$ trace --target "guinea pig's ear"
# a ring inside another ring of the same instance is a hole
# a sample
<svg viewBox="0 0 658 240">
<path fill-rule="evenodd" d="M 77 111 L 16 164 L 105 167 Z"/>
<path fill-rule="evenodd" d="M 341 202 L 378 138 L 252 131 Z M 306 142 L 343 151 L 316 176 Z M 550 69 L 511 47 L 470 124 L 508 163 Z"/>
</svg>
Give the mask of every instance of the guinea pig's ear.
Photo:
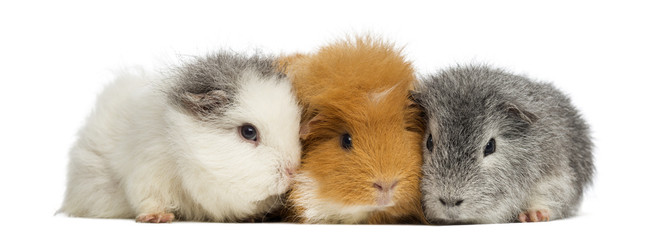
<svg viewBox="0 0 658 240">
<path fill-rule="evenodd" d="M 406 101 L 405 110 L 406 118 L 405 116 L 406 122 L 406 130 L 411 132 L 424 133 L 425 126 L 427 121 L 427 118 L 425 110 L 420 104 L 418 100 L 419 100 L 419 93 L 412 90 L 409 91 L 408 99 Z"/>
<path fill-rule="evenodd" d="M 316 114 L 314 117 L 308 120 L 301 123 L 300 128 L 300 132 L 299 132 L 301 140 L 306 140 L 308 137 L 310 133 L 310 129 L 314 127 L 313 126 L 325 121 L 325 117 L 321 114 Z"/>
<path fill-rule="evenodd" d="M 407 105 L 407 107 L 417 107 L 423 110 L 422 98 L 423 98 L 420 92 L 413 90 L 409 90 Z"/>
<path fill-rule="evenodd" d="M 528 124 L 532 124 L 538 120 L 538 117 L 534 114 L 525 110 L 520 109 L 517 105 L 509 102 L 505 104 L 505 108 L 508 114 L 512 116 L 520 118 L 522 120 Z"/>
<path fill-rule="evenodd" d="M 420 92 L 413 90 L 409 90 L 409 99 L 413 101 L 414 102 L 418 103 L 421 98 L 420 93 Z"/>
<path fill-rule="evenodd" d="M 219 107 L 223 106 L 229 103 L 229 99 L 227 93 L 221 90 L 214 90 L 204 93 L 194 93 L 186 92 L 181 95 L 180 99 L 186 109 L 202 116 L 212 112 Z"/>
</svg>

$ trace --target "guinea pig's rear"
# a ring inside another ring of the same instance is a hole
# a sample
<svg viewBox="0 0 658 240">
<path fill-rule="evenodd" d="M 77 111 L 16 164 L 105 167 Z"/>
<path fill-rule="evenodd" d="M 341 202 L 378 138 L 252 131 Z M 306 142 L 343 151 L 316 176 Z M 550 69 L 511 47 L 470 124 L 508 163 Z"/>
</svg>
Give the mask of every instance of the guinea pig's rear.
<svg viewBox="0 0 658 240">
<path fill-rule="evenodd" d="M 301 134 L 303 141 L 303 151 L 302 164 L 296 176 L 289 198 L 290 220 L 308 223 L 382 223 L 423 222 L 419 187 L 422 150 L 419 146 L 422 138 L 420 112 L 409 99 L 409 91 L 414 83 L 413 68 L 392 45 L 376 39 L 366 37 L 343 41 L 323 47 L 316 54 L 291 56 L 281 61 L 288 72 L 303 107 Z"/>
</svg>

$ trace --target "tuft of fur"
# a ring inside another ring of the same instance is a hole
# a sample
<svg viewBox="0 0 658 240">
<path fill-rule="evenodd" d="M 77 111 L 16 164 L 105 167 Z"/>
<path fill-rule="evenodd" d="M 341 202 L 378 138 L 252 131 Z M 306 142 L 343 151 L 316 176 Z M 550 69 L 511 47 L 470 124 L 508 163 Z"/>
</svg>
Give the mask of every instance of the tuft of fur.
<svg viewBox="0 0 658 240">
<path fill-rule="evenodd" d="M 308 223 L 382 223 L 423 222 L 419 186 L 422 151 L 419 146 L 423 129 L 420 125 L 420 111 L 408 97 L 415 80 L 412 66 L 393 45 L 370 37 L 357 37 L 325 46 L 316 53 L 308 55 L 299 54 L 282 58 L 279 63 L 288 72 L 303 108 L 302 121 L 303 157 L 301 165 L 289 196 L 290 220 Z M 373 184 L 378 181 L 388 183 L 399 181 L 391 193 L 380 193 Z M 353 149 L 341 149 L 341 137 L 344 133 L 352 136 Z"/>
<path fill-rule="evenodd" d="M 570 102 L 569 98 L 550 84 L 533 81 L 527 78 L 484 66 L 468 66 L 452 68 L 423 78 L 414 99 L 425 109 L 427 127 L 424 142 L 432 135 L 432 144 L 424 144 L 424 154 L 423 177 L 421 185 L 425 214 L 429 221 L 436 223 L 491 223 L 514 222 L 523 212 L 546 210 L 552 220 L 576 214 L 585 188 L 591 183 L 594 170 L 591 143 L 588 126 Z M 490 139 L 496 139 L 496 152 L 484 157 L 484 149 Z"/>
<path fill-rule="evenodd" d="M 96 107 L 79 133 L 79 139 L 71 149 L 67 189 L 61 212 L 78 217 L 111 218 L 135 218 L 139 221 L 171 221 L 173 216 L 178 220 L 215 221 L 242 221 L 261 217 L 281 206 L 281 197 L 288 189 L 292 181 L 287 172 L 299 165 L 301 146 L 298 133 L 301 113 L 291 84 L 284 75 L 276 70 L 273 57 L 247 56 L 223 52 L 196 59 L 176 69 L 168 76 L 138 72 L 124 72 L 99 96 Z M 241 138 L 239 127 L 247 123 L 255 126 L 258 131 L 258 144 Z"/>
</svg>

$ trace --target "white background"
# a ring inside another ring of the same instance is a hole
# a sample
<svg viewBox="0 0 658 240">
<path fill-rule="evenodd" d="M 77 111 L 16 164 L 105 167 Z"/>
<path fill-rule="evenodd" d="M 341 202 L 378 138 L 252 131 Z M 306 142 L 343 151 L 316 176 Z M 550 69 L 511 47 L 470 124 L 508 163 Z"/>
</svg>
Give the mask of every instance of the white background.
<svg viewBox="0 0 658 240">
<path fill-rule="evenodd" d="M 344 1 L 310 2 L 273 1 L 259 2 L 237 1 L 227 2 L 136 2 L 1 1 L 0 6 L 0 129 L 0 203 L 1 211 L 0 238 L 61 237 L 114 239 L 119 238 L 186 238 L 229 239 L 246 237 L 300 239 L 339 239 L 347 237 L 404 239 L 415 238 L 451 239 L 460 238 L 521 238 L 528 239 L 566 237 L 635 237 L 651 238 L 658 216 L 655 208 L 658 135 L 656 124 L 658 65 L 658 8 L 647 2 L 621 1 L 549 1 L 533 4 L 528 1 L 427 3 L 414 1 L 395 2 L 373 1 L 358 2 Z M 130 220 L 77 219 L 54 215 L 60 204 L 64 193 L 68 149 L 74 141 L 76 132 L 91 109 L 96 96 L 111 79 L 113 70 L 137 64 L 156 68 L 175 61 L 181 55 L 202 55 L 216 49 L 229 48 L 239 51 L 261 50 L 273 54 L 311 51 L 347 33 L 375 33 L 399 44 L 420 73 L 430 73 L 458 63 L 486 63 L 553 83 L 569 95 L 591 125 L 595 139 L 597 175 L 594 187 L 587 193 L 579 217 L 545 223 L 454 226 L 351 226 L 329 225 L 182 223 L 159 225 L 137 224 Z"/>
</svg>

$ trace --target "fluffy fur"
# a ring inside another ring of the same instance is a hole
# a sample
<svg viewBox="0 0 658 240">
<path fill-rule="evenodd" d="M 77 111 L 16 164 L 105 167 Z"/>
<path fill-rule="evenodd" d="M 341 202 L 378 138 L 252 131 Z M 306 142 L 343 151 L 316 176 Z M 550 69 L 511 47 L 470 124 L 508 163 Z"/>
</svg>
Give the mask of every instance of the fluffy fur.
<svg viewBox="0 0 658 240">
<path fill-rule="evenodd" d="M 277 71 L 272 58 L 220 53 L 198 59 L 175 70 L 170 77 L 127 72 L 118 77 L 99 97 L 96 107 L 79 133 L 79 139 L 71 150 L 67 192 L 61 211 L 72 216 L 103 218 L 133 218 L 145 222 L 167 222 L 174 219 L 205 221 L 240 221 L 258 217 L 281 206 L 281 195 L 287 191 L 292 180 L 288 173 L 299 165 L 301 146 L 298 133 L 301 112 L 289 81 Z M 239 127 L 247 123 L 252 124 L 258 130 L 258 142 L 248 141 L 241 137 Z"/>
<path fill-rule="evenodd" d="M 289 56 L 279 62 L 288 72 L 303 107 L 302 128 L 303 149 L 302 163 L 289 196 L 291 215 L 290 220 L 308 223 L 396 223 L 408 221 L 423 222 L 419 187 L 422 150 L 418 145 L 422 139 L 419 110 L 409 98 L 409 92 L 415 80 L 411 66 L 392 45 L 379 40 L 365 37 L 342 41 L 323 47 L 315 54 Z M 341 148 L 341 137 L 344 133 L 352 136 L 353 149 Z M 379 191 L 376 184 L 382 185 Z"/>
<path fill-rule="evenodd" d="M 591 183 L 594 169 L 591 150 L 592 146 L 587 125 L 565 95 L 550 84 L 537 82 L 499 70 L 481 66 L 452 68 L 424 78 L 415 97 L 420 105 L 425 108 L 427 120 L 426 142 L 432 135 L 432 142 L 424 144 L 424 160 L 422 185 L 424 210 L 429 221 L 436 223 L 497 223 L 519 221 L 536 221 L 569 217 L 577 212 L 585 187 Z M 490 139 L 495 139 L 496 151 L 485 157 L 484 150 Z"/>
</svg>

